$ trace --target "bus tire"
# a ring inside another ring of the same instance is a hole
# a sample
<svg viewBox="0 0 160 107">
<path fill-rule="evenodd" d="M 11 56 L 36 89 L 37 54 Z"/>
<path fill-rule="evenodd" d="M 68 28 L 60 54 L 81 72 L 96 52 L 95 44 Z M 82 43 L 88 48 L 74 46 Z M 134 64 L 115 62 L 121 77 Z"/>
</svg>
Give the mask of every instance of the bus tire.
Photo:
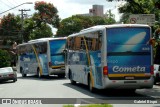
<svg viewBox="0 0 160 107">
<path fill-rule="evenodd" d="M 72 85 L 75 85 L 76 83 L 77 82 L 72 79 L 72 73 L 73 72 L 69 71 L 69 78 Z"/>
<path fill-rule="evenodd" d="M 137 89 L 123 89 L 123 92 L 131 94 L 134 94 L 136 90 Z"/>
<path fill-rule="evenodd" d="M 21 66 L 20 71 L 22 75 L 22 77 L 26 77 L 28 75 L 26 74 L 25 74 L 22 67 Z"/>
<path fill-rule="evenodd" d="M 92 87 L 92 81 L 90 75 L 88 75 L 88 87 L 90 92 L 95 93 L 95 89 L 96 88 Z"/>
<path fill-rule="evenodd" d="M 37 68 L 37 77 L 40 78 L 43 76 L 40 74 L 40 70 L 41 69 Z"/>
<path fill-rule="evenodd" d="M 64 78 L 65 76 L 65 74 L 59 74 L 58 77 L 60 78 Z"/>
</svg>

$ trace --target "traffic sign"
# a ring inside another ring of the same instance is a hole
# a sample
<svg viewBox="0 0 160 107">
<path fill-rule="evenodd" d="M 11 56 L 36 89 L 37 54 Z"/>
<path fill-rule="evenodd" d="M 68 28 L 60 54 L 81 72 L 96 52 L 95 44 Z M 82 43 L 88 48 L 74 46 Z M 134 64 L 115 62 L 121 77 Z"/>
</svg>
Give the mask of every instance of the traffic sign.
<svg viewBox="0 0 160 107">
<path fill-rule="evenodd" d="M 155 22 L 155 14 L 132 14 L 131 16 L 130 14 L 129 21 L 131 24 L 147 24 L 151 26 L 153 26 Z"/>
</svg>

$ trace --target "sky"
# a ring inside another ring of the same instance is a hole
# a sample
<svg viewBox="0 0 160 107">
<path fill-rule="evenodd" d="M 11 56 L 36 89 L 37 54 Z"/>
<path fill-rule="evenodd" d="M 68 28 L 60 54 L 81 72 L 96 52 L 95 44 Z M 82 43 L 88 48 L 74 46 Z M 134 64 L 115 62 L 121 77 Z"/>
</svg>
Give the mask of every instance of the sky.
<svg viewBox="0 0 160 107">
<path fill-rule="evenodd" d="M 104 9 L 104 13 L 108 12 L 106 11 L 110 9 L 111 9 L 111 12 L 116 15 L 115 16 L 116 21 L 119 21 L 120 17 L 120 13 L 119 15 L 117 8 L 125 3 L 123 2 L 108 2 L 105 0 L 0 0 L 0 14 L 1 13 L 5 11 L 10 9 L 23 3 L 30 2 L 34 3 L 32 4 L 24 4 L 20 6 L 5 13 L 1 14 L 0 15 L 0 17 L 4 17 L 2 16 L 8 13 L 8 12 L 20 15 L 21 12 L 18 10 L 23 9 L 29 9 L 31 10 L 26 12 L 28 13 L 26 14 L 31 15 L 35 12 L 34 7 L 34 5 L 36 1 L 43 1 L 51 3 L 57 8 L 59 17 L 62 19 L 64 19 L 73 15 L 78 14 L 82 14 L 89 13 L 89 9 L 93 8 L 92 7 L 92 5 L 103 5 Z"/>
</svg>

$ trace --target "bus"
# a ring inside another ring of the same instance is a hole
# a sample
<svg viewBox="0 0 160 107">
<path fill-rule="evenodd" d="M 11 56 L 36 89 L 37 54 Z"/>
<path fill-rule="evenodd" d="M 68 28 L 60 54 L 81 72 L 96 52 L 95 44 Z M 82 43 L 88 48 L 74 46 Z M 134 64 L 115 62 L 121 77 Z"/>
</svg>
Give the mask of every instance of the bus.
<svg viewBox="0 0 160 107">
<path fill-rule="evenodd" d="M 17 46 L 18 56 L 18 61 L 17 70 L 21 73 L 23 77 L 26 77 L 28 73 L 29 74 L 33 74 L 38 76 L 38 77 L 54 75 L 58 75 L 60 77 L 65 77 L 65 71 L 64 56 L 65 58 L 63 51 L 65 47 L 66 42 L 66 38 L 40 38 L 42 39 L 38 39 L 29 41 L 26 43 L 21 44 Z"/>
<path fill-rule="evenodd" d="M 129 90 L 135 92 L 136 89 L 149 88 L 153 88 L 153 58 L 152 45 L 150 44 L 151 34 L 151 29 L 148 25 L 138 24 L 116 24 L 114 25 L 101 25 L 95 26 L 82 30 L 79 32 L 68 36 L 66 46 L 67 55 L 67 59 L 65 67 L 66 77 L 70 79 L 72 85 L 76 83 L 76 82 L 84 84 L 88 86 L 91 92 L 95 91 L 95 89 L 118 89 Z"/>
</svg>

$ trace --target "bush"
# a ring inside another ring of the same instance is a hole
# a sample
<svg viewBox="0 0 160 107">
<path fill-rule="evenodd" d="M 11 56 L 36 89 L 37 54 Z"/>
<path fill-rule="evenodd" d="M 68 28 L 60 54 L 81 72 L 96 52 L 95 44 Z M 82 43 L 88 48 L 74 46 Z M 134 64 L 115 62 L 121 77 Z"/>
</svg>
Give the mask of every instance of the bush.
<svg viewBox="0 0 160 107">
<path fill-rule="evenodd" d="M 0 49 L 0 68 L 5 67 L 7 67 L 11 65 L 11 61 L 10 54 L 7 52 L 9 51 L 3 50 Z"/>
</svg>

